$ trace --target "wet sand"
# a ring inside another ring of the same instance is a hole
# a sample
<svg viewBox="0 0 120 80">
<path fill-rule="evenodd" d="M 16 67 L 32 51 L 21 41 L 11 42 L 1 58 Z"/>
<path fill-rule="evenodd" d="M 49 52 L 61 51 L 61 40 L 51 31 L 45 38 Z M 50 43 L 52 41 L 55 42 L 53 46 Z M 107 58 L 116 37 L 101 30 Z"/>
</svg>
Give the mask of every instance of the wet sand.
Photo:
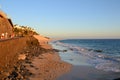
<svg viewBox="0 0 120 80">
<path fill-rule="evenodd" d="M 56 80 L 113 80 L 120 77 L 119 76 L 120 73 L 107 72 L 100 70 L 97 69 L 91 66 L 73 66 L 70 72 L 64 75 L 63 75 Z"/>
<path fill-rule="evenodd" d="M 35 38 L 39 40 L 41 47 L 42 47 L 47 50 L 49 51 L 43 53 L 36 57 L 35 56 L 33 60 L 32 60 L 30 65 L 26 64 L 27 68 L 33 75 L 29 76 L 29 79 L 32 80 L 113 80 L 117 78 L 119 78 L 120 73 L 108 72 L 100 70 L 97 69 L 92 66 L 87 64 L 83 64 L 85 62 L 85 58 L 81 56 L 81 60 L 80 58 L 79 60 L 74 54 L 74 57 L 72 53 L 70 54 L 73 56 L 68 55 L 70 52 L 68 51 L 63 53 L 63 52 L 60 52 L 59 54 L 54 51 L 52 49 L 51 45 L 47 44 L 49 40 L 44 40 L 40 38 L 44 38 L 41 36 L 35 36 Z M 71 64 L 74 63 L 74 62 L 76 58 L 77 58 L 77 61 L 78 60 L 76 64 L 75 64 Z M 76 56 L 80 57 L 77 54 Z M 70 61 L 71 63 L 70 65 L 69 63 Z M 61 55 L 60 55 L 61 53 L 63 54 Z M 63 56 L 61 56 L 64 55 L 64 59 Z M 79 62 L 79 65 L 76 65 L 78 64 Z M 62 61 L 61 59 L 62 57 Z M 67 61 L 65 62 L 63 61 Z M 68 64 L 67 62 L 68 61 Z M 82 63 L 81 62 L 82 60 Z"/>
<path fill-rule="evenodd" d="M 30 80 L 55 80 L 60 76 L 70 71 L 71 67 L 71 64 L 61 61 L 60 57 L 59 56 L 56 52 L 49 50 L 47 51 L 49 52 L 45 52 L 45 53 L 40 55 L 37 57 L 36 57 L 32 60 L 31 65 L 28 65 L 26 64 L 28 70 L 32 73 L 34 74 L 31 76 L 30 75 Z M 41 46 L 45 49 L 52 49 L 52 47 L 48 44 L 47 44 L 49 40 L 45 39 L 43 36 L 35 35 L 34 37 L 39 41 Z"/>
</svg>

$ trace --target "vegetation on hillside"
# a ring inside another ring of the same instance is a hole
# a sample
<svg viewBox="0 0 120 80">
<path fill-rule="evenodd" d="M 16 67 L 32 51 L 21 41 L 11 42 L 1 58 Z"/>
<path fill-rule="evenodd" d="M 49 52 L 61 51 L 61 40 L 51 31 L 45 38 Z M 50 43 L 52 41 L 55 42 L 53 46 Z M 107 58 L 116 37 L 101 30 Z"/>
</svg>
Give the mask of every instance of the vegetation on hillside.
<svg viewBox="0 0 120 80">
<path fill-rule="evenodd" d="M 14 24 L 13 31 L 16 37 L 17 36 L 31 36 L 37 34 L 38 34 L 34 29 L 28 26 L 21 26 L 16 24 L 15 26 Z"/>
</svg>

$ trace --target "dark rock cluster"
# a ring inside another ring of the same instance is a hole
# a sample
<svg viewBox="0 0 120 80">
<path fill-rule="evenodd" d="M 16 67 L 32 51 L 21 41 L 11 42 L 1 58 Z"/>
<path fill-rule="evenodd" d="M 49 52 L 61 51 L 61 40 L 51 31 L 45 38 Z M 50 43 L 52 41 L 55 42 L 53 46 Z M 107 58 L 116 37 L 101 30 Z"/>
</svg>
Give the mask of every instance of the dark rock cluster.
<svg viewBox="0 0 120 80">
<path fill-rule="evenodd" d="M 39 43 L 34 42 L 36 43 L 30 42 L 29 41 L 29 46 L 24 48 L 22 51 L 18 52 L 18 56 L 20 54 L 25 54 L 26 56 L 27 57 L 23 60 L 18 60 L 18 58 L 16 63 L 14 63 L 14 67 L 6 69 L 7 70 L 1 71 L 0 72 L 0 80 L 29 80 L 30 75 L 31 76 L 34 76 L 34 74 L 29 71 L 26 67 L 26 63 L 28 65 L 30 65 L 30 67 L 34 67 L 32 64 L 32 60 L 33 58 L 38 56 L 44 53 L 50 51 L 54 51 L 52 50 L 48 50 L 43 48 L 39 45 L 36 45 Z"/>
</svg>

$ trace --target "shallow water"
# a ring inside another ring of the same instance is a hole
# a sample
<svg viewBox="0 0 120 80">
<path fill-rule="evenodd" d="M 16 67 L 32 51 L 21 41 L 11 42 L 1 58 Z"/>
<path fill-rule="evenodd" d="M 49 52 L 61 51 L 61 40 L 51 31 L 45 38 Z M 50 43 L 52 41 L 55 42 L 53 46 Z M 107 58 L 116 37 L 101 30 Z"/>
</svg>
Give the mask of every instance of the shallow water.
<svg viewBox="0 0 120 80">
<path fill-rule="evenodd" d="M 119 74 L 111 72 L 107 72 L 95 69 L 95 68 L 88 66 L 73 66 L 72 70 L 68 73 L 59 77 L 57 80 L 112 80 L 116 78 L 119 78 Z"/>
<path fill-rule="evenodd" d="M 96 68 L 94 64 L 93 66 L 93 62 L 97 64 L 97 62 L 102 61 L 102 60 L 103 59 L 99 60 L 99 58 L 90 57 L 91 55 L 90 56 L 86 56 L 86 54 L 90 53 L 94 53 L 92 52 L 90 52 L 86 50 L 82 48 L 76 47 L 76 45 L 73 49 L 73 45 L 71 50 L 71 47 L 68 45 L 61 45 L 61 42 L 60 44 L 56 43 L 58 44 L 54 43 L 51 43 L 53 47 L 53 48 L 61 50 L 67 50 L 67 52 L 59 52 L 59 54 L 62 60 L 69 63 L 73 65 L 73 66 L 70 72 L 64 75 L 60 76 L 57 80 L 112 80 L 116 78 L 119 78 L 120 76 L 120 72 L 116 72 L 108 70 L 104 70 L 103 71 L 103 67 L 106 65 L 103 66 L 102 65 L 102 69 Z M 83 53 L 81 50 L 83 49 Z M 105 62 L 104 59 L 103 62 Z M 79 50 L 80 48 L 80 52 Z M 119 63 L 118 65 L 120 65 Z M 109 60 L 108 61 L 109 63 Z M 101 66 L 100 64 L 99 65 Z M 108 64 L 107 65 L 108 67 Z"/>
<path fill-rule="evenodd" d="M 78 56 L 80 57 L 76 57 L 77 59 L 84 57 L 83 59 L 86 58 L 84 59 L 88 58 L 87 59 L 85 62 L 85 63 L 90 64 L 96 68 L 102 70 L 107 71 L 120 72 L 120 52 L 119 54 L 120 50 L 120 42 L 119 38 L 118 40 L 84 40 L 74 39 L 76 40 L 72 39 L 74 40 L 64 40 L 53 42 L 53 43 L 55 47 L 55 48 L 64 49 L 68 51 L 69 52 L 69 56 L 72 55 L 74 55 L 71 57 Z M 73 59 L 74 62 L 73 63 L 79 62 L 75 59 Z M 71 58 L 70 60 L 72 60 Z"/>
</svg>

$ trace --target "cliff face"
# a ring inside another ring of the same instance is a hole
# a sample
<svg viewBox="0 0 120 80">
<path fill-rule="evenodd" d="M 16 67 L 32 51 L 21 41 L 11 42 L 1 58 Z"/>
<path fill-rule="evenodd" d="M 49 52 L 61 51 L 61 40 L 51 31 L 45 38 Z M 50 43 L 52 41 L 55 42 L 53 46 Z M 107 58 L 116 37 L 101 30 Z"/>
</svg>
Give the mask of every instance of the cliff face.
<svg viewBox="0 0 120 80">
<path fill-rule="evenodd" d="M 3 41 L 0 42 L 0 70 L 4 69 L 5 68 L 9 65 L 13 65 L 13 64 L 15 61 L 17 57 L 17 52 L 18 52 L 24 48 L 26 47 L 26 41 L 29 39 L 23 38 L 16 38 L 18 39 L 14 39 Z"/>
<path fill-rule="evenodd" d="M 0 71 L 1 71 L 10 67 L 14 66 L 15 63 L 18 59 L 19 52 L 20 52 L 26 48 L 30 46 L 37 45 L 39 45 L 37 40 L 35 38 L 31 37 L 20 37 L 22 38 L 17 38 L 1 41 L 0 42 Z"/>
<path fill-rule="evenodd" d="M 0 12 L 0 37 L 2 33 L 8 33 L 8 36 L 12 34 L 12 30 L 13 26 L 12 21 L 8 18 L 7 18 L 6 14 L 1 11 Z"/>
</svg>

